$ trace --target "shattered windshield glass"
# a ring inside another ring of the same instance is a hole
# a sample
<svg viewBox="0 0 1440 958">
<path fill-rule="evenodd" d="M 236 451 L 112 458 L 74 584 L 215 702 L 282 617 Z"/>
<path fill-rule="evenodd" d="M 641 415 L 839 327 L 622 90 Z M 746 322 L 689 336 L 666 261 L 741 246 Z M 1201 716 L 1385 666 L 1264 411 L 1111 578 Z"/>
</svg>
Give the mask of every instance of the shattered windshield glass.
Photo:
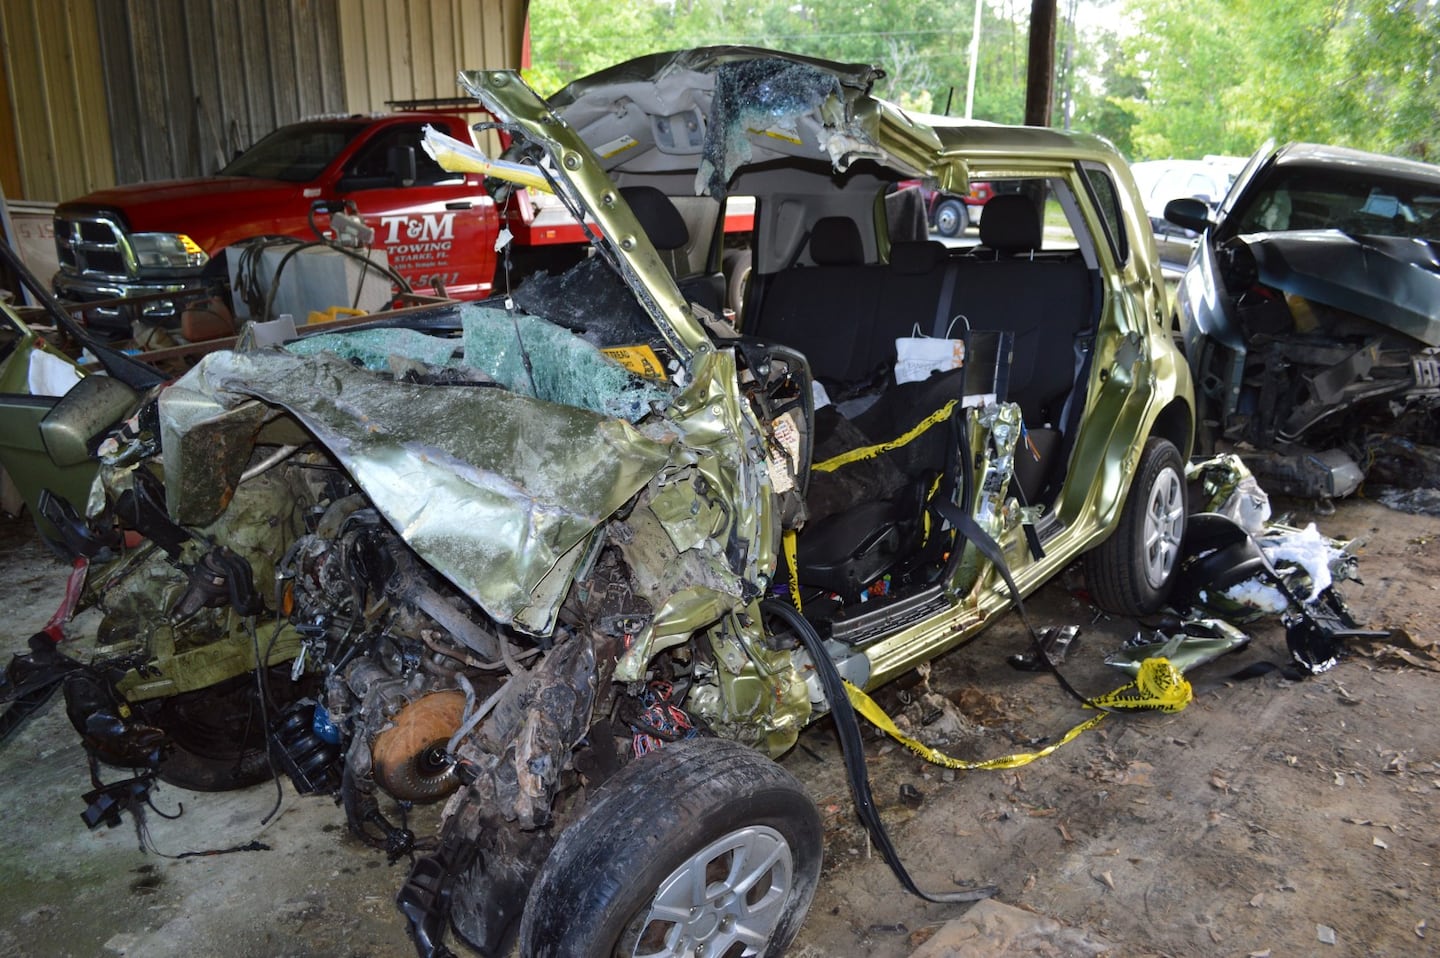
<svg viewBox="0 0 1440 958">
<path fill-rule="evenodd" d="M 723 199 L 730 177 L 753 156 L 748 135 L 753 131 L 772 131 L 774 135 L 796 137 L 794 118 L 813 112 L 832 96 L 838 98 L 842 92 L 838 79 L 832 74 L 804 64 L 775 59 L 752 59 L 723 64 L 715 70 L 715 91 L 695 186 L 697 194 L 707 192 L 718 199 Z"/>
<path fill-rule="evenodd" d="M 1281 168 L 1274 171 L 1240 216 L 1240 233 L 1335 229 L 1348 233 L 1427 239 L 1440 238 L 1440 187 L 1431 183 L 1419 183 L 1398 178 L 1377 176 L 1370 172 L 1329 166 L 1324 168 Z"/>
</svg>

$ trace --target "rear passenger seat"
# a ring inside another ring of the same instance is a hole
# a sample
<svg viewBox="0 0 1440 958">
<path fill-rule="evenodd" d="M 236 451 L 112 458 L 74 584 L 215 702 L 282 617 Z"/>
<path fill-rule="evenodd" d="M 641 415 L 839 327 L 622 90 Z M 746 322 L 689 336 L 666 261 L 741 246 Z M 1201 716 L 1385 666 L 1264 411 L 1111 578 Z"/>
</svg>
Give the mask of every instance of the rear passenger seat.
<svg viewBox="0 0 1440 958">
<path fill-rule="evenodd" d="M 883 265 L 865 265 L 863 243 L 855 221 L 842 217 L 824 217 L 812 226 L 809 250 L 814 266 L 801 266 L 758 278 L 753 297 L 760 309 L 759 316 L 747 324 L 752 335 L 801 350 L 809 360 L 813 376 L 830 384 L 852 383 L 864 380 L 874 369 L 868 353 L 868 331 L 881 304 L 881 278 L 887 270 Z"/>
<path fill-rule="evenodd" d="M 987 203 L 980 225 L 981 247 L 957 255 L 939 242 L 894 243 L 889 265 L 864 265 L 858 227 L 848 219 L 826 218 L 815 223 L 810 249 L 817 266 L 796 268 L 761 278 L 758 315 L 746 318 L 751 334 L 801 350 L 809 358 L 813 375 L 837 395 L 864 384 L 895 364 L 895 338 L 917 334 L 940 337 L 966 330 L 1011 331 L 1014 343 L 1007 398 L 1019 404 L 1029 425 L 1059 424 L 1060 411 L 1074 379 L 1076 337 L 1094 328 L 1100 303 L 1099 277 L 1077 257 L 1053 258 L 1053 254 L 1039 254 L 1042 237 L 1039 213 L 1028 196 L 1007 193 Z"/>
</svg>

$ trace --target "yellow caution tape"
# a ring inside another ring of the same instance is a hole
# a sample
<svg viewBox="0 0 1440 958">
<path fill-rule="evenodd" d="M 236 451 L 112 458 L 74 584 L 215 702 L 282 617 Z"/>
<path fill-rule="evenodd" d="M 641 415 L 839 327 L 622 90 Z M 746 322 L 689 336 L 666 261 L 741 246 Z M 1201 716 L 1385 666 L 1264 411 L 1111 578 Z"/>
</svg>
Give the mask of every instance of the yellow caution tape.
<svg viewBox="0 0 1440 958">
<path fill-rule="evenodd" d="M 789 582 L 792 601 L 798 612 L 803 612 L 798 573 L 797 550 L 797 534 L 794 528 L 783 530 L 782 537 L 782 545 L 789 572 Z"/>
<path fill-rule="evenodd" d="M 956 759 L 905 735 L 879 705 L 862 690 L 847 681 L 844 686 L 853 707 L 869 721 L 927 762 L 949 768 L 964 770 L 992 770 L 1017 768 L 1049 755 L 1087 730 L 1099 725 L 1109 713 L 1102 712 L 1070 729 L 1057 741 L 1037 751 L 1017 753 L 983 761 L 971 761 Z M 1093 701 L 1104 708 L 1180 712 L 1194 697 L 1187 679 L 1164 657 L 1143 660 L 1136 680 Z"/>
<path fill-rule="evenodd" d="M 1105 695 L 1099 695 L 1090 700 L 1102 708 L 1158 712 L 1178 712 L 1194 700 L 1196 694 L 1181 672 L 1167 658 L 1153 658 L 1140 662 L 1140 671 L 1133 682 Z"/>
<path fill-rule="evenodd" d="M 872 458 L 901 447 L 912 441 L 934 426 L 949 419 L 958 404 L 958 400 L 951 400 L 900 436 L 887 442 L 855 449 L 839 455 L 812 466 L 814 472 L 831 472 L 844 465 L 857 461 Z"/>
</svg>

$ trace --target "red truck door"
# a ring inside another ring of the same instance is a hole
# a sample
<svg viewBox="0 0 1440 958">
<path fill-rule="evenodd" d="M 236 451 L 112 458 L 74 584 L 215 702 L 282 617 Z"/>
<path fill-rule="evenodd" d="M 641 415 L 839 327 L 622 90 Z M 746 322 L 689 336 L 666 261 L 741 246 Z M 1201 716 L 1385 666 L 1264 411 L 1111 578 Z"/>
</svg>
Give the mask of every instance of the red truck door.
<svg viewBox="0 0 1440 958">
<path fill-rule="evenodd" d="M 368 226 L 375 230 L 375 248 L 386 252 L 390 266 L 407 279 L 417 292 L 442 291 L 457 298 L 472 299 L 490 294 L 495 270 L 494 240 L 499 228 L 493 201 L 484 191 L 479 177 L 451 173 L 442 169 L 420 146 L 424 122 L 388 124 L 360 144 L 345 165 L 336 186 L 339 198 L 354 201 Z M 415 179 L 404 183 L 395 175 L 397 151 L 414 150 Z"/>
</svg>

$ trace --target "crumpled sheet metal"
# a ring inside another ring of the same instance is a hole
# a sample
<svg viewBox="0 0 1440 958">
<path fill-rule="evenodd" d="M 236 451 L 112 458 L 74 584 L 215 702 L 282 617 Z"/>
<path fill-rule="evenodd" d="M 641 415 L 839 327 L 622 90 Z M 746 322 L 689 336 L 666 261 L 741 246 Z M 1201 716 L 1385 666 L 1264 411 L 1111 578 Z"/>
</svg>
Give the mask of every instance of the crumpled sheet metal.
<svg viewBox="0 0 1440 958">
<path fill-rule="evenodd" d="M 184 378 L 159 396 L 161 442 L 166 464 L 166 507 L 173 519 L 188 526 L 210 523 L 227 507 L 238 486 L 257 435 L 269 411 L 260 402 L 220 405 L 212 396 L 190 387 Z M 117 479 L 126 471 L 118 471 Z"/>
<path fill-rule="evenodd" d="M 1137 676 L 1143 663 L 1147 659 L 1164 658 L 1183 674 L 1232 652 L 1241 650 L 1251 642 L 1251 636 L 1225 621 L 1218 619 L 1190 619 L 1183 622 L 1172 636 L 1158 630 L 1149 636 L 1144 633 L 1138 633 L 1105 659 L 1105 664 Z"/>
<path fill-rule="evenodd" d="M 655 407 L 669 405 L 670 391 L 656 383 L 639 377 L 566 328 L 523 313 L 466 304 L 461 310 L 462 340 L 406 329 L 386 328 L 317 335 L 288 344 L 285 350 L 299 356 L 314 356 L 328 352 L 377 372 L 389 370 L 391 357 L 398 356 L 437 366 L 451 365 L 457 352 L 463 348 L 462 365 L 481 372 L 513 393 L 637 422 Z"/>
<path fill-rule="evenodd" d="M 1262 534 L 1271 516 L 1271 507 L 1268 495 L 1239 456 L 1233 453 L 1226 453 L 1190 465 L 1186 471 L 1187 482 L 1200 484 L 1200 492 L 1208 498 L 1192 512 L 1216 513 L 1227 516 L 1253 535 Z"/>
<path fill-rule="evenodd" d="M 1440 346 L 1440 272 L 1436 271 L 1434 251 L 1425 243 L 1400 237 L 1352 236 L 1338 230 L 1298 230 L 1255 235 L 1246 238 L 1256 258 L 1260 282 L 1381 323 L 1428 346 Z"/>
<path fill-rule="evenodd" d="M 180 382 L 228 407 L 253 397 L 291 412 L 338 459 L 378 509 L 418 554 L 499 622 L 512 624 L 522 612 L 534 632 L 549 631 L 559 605 L 534 610 L 532 592 L 562 556 L 650 481 L 668 459 L 668 447 L 637 433 L 629 424 L 585 410 L 532 400 L 500 389 L 409 384 L 386 379 L 329 355 L 304 358 L 278 352 L 211 354 Z"/>
</svg>

